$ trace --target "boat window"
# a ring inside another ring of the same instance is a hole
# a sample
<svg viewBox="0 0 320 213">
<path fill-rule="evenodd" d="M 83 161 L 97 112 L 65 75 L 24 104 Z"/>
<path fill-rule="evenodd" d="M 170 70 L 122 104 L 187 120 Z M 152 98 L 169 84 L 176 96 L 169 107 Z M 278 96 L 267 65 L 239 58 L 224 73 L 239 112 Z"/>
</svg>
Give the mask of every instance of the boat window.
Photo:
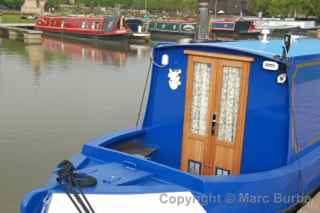
<svg viewBox="0 0 320 213">
<path fill-rule="evenodd" d="M 189 160 L 188 165 L 188 172 L 195 175 L 199 175 L 201 174 L 201 170 L 202 164 L 199 162 L 191 160 Z"/>
<path fill-rule="evenodd" d="M 104 21 L 104 25 L 103 27 L 105 32 L 109 32 L 113 30 L 114 26 L 116 26 L 117 20 L 117 18 L 115 17 L 106 17 Z"/>
<path fill-rule="evenodd" d="M 85 20 L 83 23 L 82 21 L 82 25 L 81 28 L 86 29 L 87 27 L 87 22 Z"/>
<path fill-rule="evenodd" d="M 235 26 L 235 31 L 238 32 L 248 32 L 252 26 L 252 22 L 246 21 L 240 21 L 242 22 L 237 22 Z"/>
<path fill-rule="evenodd" d="M 230 172 L 232 171 L 221 168 L 217 167 L 216 170 L 215 174 L 217 175 L 215 176 L 228 176 L 232 173 Z"/>
<path fill-rule="evenodd" d="M 195 63 L 194 68 L 194 73 L 193 84 L 192 95 L 191 118 L 191 122 L 190 127 L 192 134 L 198 134 L 204 136 L 208 134 L 208 110 L 210 86 L 211 84 L 210 79 L 211 65 L 204 63 Z"/>
<path fill-rule="evenodd" d="M 92 22 L 91 29 L 96 29 L 96 22 Z"/>
<path fill-rule="evenodd" d="M 220 107 L 220 116 L 218 126 L 219 126 L 218 131 L 218 140 L 225 141 L 229 143 L 233 143 L 235 142 L 237 126 L 238 115 L 240 98 L 241 70 L 239 67 L 234 67 L 224 66 L 222 75 L 223 75 L 222 79 L 222 83 Z"/>
<path fill-rule="evenodd" d="M 292 116 L 291 133 L 293 136 L 291 139 L 291 144 L 290 155 L 293 155 L 304 150 L 313 145 L 319 144 L 320 126 L 319 124 L 320 112 L 318 109 L 320 108 L 319 96 L 320 86 L 320 61 L 314 61 L 311 63 L 306 63 L 298 64 L 296 69 L 292 72 L 291 89 L 291 99 L 290 106 L 292 110 Z"/>
</svg>

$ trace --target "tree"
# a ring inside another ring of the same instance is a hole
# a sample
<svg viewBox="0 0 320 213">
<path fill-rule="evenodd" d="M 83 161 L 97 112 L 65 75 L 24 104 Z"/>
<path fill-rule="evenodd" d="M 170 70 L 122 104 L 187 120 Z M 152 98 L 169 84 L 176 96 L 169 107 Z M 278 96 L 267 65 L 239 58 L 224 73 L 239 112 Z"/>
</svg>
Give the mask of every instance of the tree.
<svg viewBox="0 0 320 213">
<path fill-rule="evenodd" d="M 315 16 L 319 17 L 320 15 L 320 0 L 249 0 L 250 10 L 251 12 L 256 13 L 260 11 L 264 13 L 264 15 L 271 16 L 276 16 L 295 17 L 300 15 L 303 16 Z"/>
<path fill-rule="evenodd" d="M 289 13 L 288 6 L 288 0 L 271 0 L 268 5 L 267 9 L 268 15 L 275 16 L 288 16 L 288 11 Z"/>
<path fill-rule="evenodd" d="M 0 4 L 2 4 L 8 7 L 8 8 L 15 9 L 20 9 L 20 8 L 24 2 L 24 0 L 2 0 L 1 2 L 0 0 Z"/>
<path fill-rule="evenodd" d="M 139 9 L 145 9 L 145 5 L 146 1 L 147 1 L 147 5 L 149 10 L 178 10 L 191 9 L 195 9 L 197 4 L 197 0 L 81 0 L 77 0 L 77 3 L 86 5 L 87 6 L 97 5 L 100 6 L 114 6 L 115 4 L 119 4 L 124 7 L 128 8 Z"/>
<path fill-rule="evenodd" d="M 305 11 L 306 15 L 313 16 L 315 16 L 320 17 L 320 1 L 318 0 L 304 0 L 303 9 Z"/>
<path fill-rule="evenodd" d="M 267 14 L 268 12 L 268 5 L 270 1 L 271 0 L 249 0 L 249 9 L 252 13 L 257 14 L 259 12 L 263 12 L 263 14 Z"/>
</svg>

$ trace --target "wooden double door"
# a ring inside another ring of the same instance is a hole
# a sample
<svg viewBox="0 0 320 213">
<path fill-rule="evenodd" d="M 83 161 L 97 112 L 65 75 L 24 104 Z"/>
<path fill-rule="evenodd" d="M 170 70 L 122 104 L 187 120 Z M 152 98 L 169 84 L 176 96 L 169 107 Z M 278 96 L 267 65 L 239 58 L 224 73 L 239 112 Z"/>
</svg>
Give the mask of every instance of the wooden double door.
<svg viewBox="0 0 320 213">
<path fill-rule="evenodd" d="M 250 64 L 254 59 L 247 57 L 219 54 L 214 54 L 192 51 L 184 51 L 188 56 L 188 68 L 185 113 L 183 143 L 181 165 L 182 170 L 198 175 L 236 175 L 240 173 L 243 144 L 247 98 L 248 82 L 250 68 Z"/>
</svg>

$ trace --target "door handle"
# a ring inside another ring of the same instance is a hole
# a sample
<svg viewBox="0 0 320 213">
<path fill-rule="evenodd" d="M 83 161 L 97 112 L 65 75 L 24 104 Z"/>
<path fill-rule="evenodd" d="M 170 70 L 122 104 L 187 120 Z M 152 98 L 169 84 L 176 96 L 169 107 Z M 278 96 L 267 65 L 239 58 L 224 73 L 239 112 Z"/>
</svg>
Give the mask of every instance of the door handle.
<svg viewBox="0 0 320 213">
<path fill-rule="evenodd" d="M 212 121 L 211 130 L 211 134 L 214 135 L 215 133 L 216 126 L 217 120 L 216 112 L 215 114 L 214 112 L 212 116 L 212 120 L 211 123 Z"/>
</svg>

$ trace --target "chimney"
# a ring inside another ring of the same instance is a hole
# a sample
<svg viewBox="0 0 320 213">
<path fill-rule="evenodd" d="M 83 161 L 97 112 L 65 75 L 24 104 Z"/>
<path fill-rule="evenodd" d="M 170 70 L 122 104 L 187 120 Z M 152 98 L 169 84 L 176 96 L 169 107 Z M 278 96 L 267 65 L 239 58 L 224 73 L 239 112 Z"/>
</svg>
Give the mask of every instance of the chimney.
<svg viewBox="0 0 320 213">
<path fill-rule="evenodd" d="M 197 31 L 196 40 L 200 40 L 201 41 L 210 39 L 209 38 L 209 0 L 198 0 L 199 18 L 198 28 Z"/>
</svg>

